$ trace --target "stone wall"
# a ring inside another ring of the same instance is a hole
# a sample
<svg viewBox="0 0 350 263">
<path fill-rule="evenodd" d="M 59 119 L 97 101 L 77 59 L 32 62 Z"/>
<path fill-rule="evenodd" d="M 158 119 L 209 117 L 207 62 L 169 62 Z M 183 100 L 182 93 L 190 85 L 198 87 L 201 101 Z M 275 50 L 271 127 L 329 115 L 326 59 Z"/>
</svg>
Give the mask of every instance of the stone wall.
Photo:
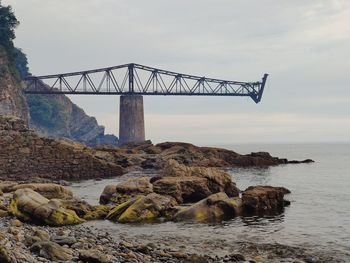
<svg viewBox="0 0 350 263">
<path fill-rule="evenodd" d="M 100 159 L 96 155 L 94 150 L 83 145 L 74 142 L 50 139 L 38 136 L 35 132 L 29 130 L 23 120 L 13 117 L 4 117 L 0 115 L 0 179 L 16 179 L 25 180 L 31 177 L 45 178 L 58 180 L 62 179 L 69 180 L 117 176 L 123 174 L 123 169 L 115 163 Z"/>
</svg>

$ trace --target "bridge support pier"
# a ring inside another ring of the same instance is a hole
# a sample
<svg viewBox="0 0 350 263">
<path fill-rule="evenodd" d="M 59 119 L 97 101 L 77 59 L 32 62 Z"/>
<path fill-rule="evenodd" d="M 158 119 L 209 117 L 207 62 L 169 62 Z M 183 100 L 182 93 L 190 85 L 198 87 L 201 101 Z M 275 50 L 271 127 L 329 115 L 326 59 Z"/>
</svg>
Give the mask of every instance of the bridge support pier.
<svg viewBox="0 0 350 263">
<path fill-rule="evenodd" d="M 145 141 L 144 113 L 143 100 L 143 96 L 139 95 L 121 95 L 120 98 L 119 135 L 119 144 L 122 144 L 130 142 L 141 142 Z"/>
</svg>

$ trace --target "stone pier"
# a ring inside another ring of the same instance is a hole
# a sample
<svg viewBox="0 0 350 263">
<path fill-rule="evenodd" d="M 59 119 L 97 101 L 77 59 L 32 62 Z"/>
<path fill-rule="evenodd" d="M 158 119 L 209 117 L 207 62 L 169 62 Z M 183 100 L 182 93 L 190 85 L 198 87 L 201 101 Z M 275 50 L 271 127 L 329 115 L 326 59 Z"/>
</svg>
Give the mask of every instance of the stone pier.
<svg viewBox="0 0 350 263">
<path fill-rule="evenodd" d="M 130 142 L 141 142 L 145 141 L 144 113 L 143 102 L 143 96 L 139 95 L 121 95 L 120 98 L 120 105 L 119 128 L 119 144 L 122 144 Z"/>
</svg>

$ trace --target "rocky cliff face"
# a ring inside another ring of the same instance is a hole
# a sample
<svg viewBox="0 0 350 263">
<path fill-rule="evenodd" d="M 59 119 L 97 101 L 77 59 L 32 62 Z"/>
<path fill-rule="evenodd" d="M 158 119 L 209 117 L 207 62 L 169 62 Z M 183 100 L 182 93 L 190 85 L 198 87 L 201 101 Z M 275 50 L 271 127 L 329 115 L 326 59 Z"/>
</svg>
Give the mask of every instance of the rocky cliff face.
<svg viewBox="0 0 350 263">
<path fill-rule="evenodd" d="M 88 116 L 84 111 L 76 105 L 65 95 L 28 95 L 27 99 L 30 111 L 30 127 L 43 136 L 57 138 L 66 138 L 84 143 L 90 146 L 94 146 L 104 144 L 118 145 L 118 138 L 113 135 L 105 135 L 103 126 L 99 125 L 94 117 Z M 43 110 L 47 106 L 50 112 L 44 119 L 43 114 L 47 113 L 47 109 L 43 111 Z"/>
<path fill-rule="evenodd" d="M 18 117 L 23 119 L 27 124 L 29 119 L 27 103 L 21 91 L 20 85 L 20 81 L 17 80 L 10 68 L 8 59 L 6 53 L 0 45 L 0 114 L 6 115 L 10 115 Z"/>
<path fill-rule="evenodd" d="M 83 110 L 76 105 L 65 95 L 37 95 L 25 96 L 22 92 L 22 85 L 19 74 L 10 65 L 7 53 L 0 44 L 0 115 L 19 117 L 33 129 L 43 136 L 55 138 L 65 138 L 84 143 L 89 146 L 93 146 L 105 144 L 118 145 L 118 138 L 113 135 L 105 135 L 103 126 L 98 125 L 96 119 L 87 115 Z"/>
</svg>

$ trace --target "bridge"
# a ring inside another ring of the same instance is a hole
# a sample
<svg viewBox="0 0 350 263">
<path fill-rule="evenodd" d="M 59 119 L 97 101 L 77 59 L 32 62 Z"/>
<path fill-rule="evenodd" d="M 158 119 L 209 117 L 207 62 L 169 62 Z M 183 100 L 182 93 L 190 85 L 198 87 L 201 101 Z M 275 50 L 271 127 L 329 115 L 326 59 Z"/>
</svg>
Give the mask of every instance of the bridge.
<svg viewBox="0 0 350 263">
<path fill-rule="evenodd" d="M 233 96 L 250 97 L 255 103 L 259 103 L 261 100 L 268 74 L 264 74 L 262 80 L 253 82 L 232 81 L 184 74 L 155 68 L 133 63 L 111 67 L 68 73 L 39 76 L 30 76 L 25 79 L 26 83 L 26 87 L 23 91 L 27 94 L 43 94 L 92 95 L 121 95 L 120 100 L 119 137 L 120 143 L 145 141 L 143 101 L 143 95 L 161 95 L 165 96 L 169 95 L 186 96 Z"/>
</svg>

